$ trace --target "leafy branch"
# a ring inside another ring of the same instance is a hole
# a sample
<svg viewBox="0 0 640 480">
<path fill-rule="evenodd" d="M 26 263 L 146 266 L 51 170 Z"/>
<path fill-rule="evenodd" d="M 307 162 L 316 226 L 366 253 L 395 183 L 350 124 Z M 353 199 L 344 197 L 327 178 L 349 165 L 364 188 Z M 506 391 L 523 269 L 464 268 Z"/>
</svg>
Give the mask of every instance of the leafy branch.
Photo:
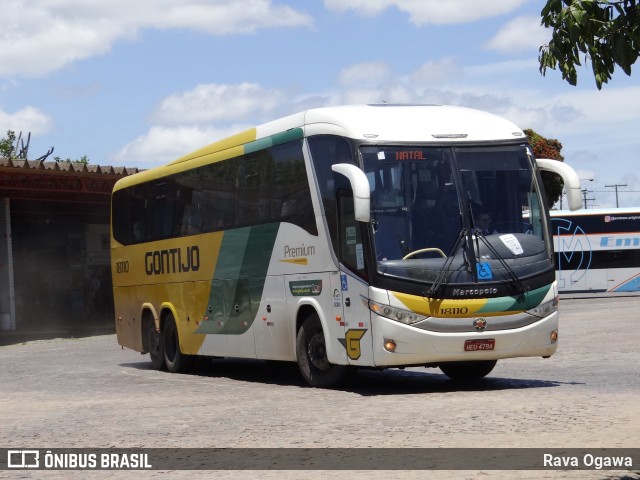
<svg viewBox="0 0 640 480">
<path fill-rule="evenodd" d="M 640 46 L 640 7 L 635 0 L 548 0 L 541 12 L 541 25 L 552 29 L 552 37 L 548 45 L 541 46 L 539 50 L 539 72 L 544 76 L 548 68 L 554 69 L 559 68 L 563 79 L 575 86 L 577 82 L 577 66 L 581 66 L 582 57 L 585 63 L 590 63 L 597 88 L 601 89 L 603 84 L 608 83 L 617 66 L 630 77 L 632 66 L 638 58 Z"/>
</svg>

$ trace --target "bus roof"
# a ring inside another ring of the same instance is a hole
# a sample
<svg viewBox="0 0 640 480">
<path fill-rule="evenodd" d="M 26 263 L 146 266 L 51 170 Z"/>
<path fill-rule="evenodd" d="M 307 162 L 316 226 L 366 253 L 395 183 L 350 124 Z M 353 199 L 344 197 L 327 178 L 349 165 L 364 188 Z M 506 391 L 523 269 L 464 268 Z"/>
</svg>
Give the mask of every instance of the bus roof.
<svg viewBox="0 0 640 480">
<path fill-rule="evenodd" d="M 207 162 L 220 160 L 243 154 L 244 145 L 296 130 L 305 136 L 324 134 L 335 134 L 355 139 L 373 141 L 377 143 L 386 142 L 449 143 L 462 143 L 525 140 L 525 136 L 521 129 L 508 120 L 483 111 L 462 107 L 438 105 L 399 105 L 382 104 L 378 105 L 348 105 L 311 109 L 272 121 L 211 144 L 183 156 L 164 166 L 154 168 L 121 180 L 116 185 L 115 189 L 197 166 Z"/>
<path fill-rule="evenodd" d="M 171 162 L 173 164 L 196 158 L 204 154 L 212 153 L 297 128 L 303 128 L 305 136 L 331 133 L 355 139 L 401 142 L 467 142 L 510 140 L 524 138 L 524 133 L 514 124 L 500 117 L 483 111 L 462 107 L 435 105 L 382 105 L 348 105 L 311 109 L 272 121 L 219 142 L 214 143 Z"/>
<path fill-rule="evenodd" d="M 553 217 L 576 216 L 586 216 L 609 215 L 640 215 L 640 207 L 626 207 L 620 208 L 612 207 L 610 208 L 586 209 L 582 209 L 574 211 L 564 210 L 550 210 L 550 215 Z"/>
<path fill-rule="evenodd" d="M 509 121 L 497 116 L 483 111 L 461 107 L 438 105 L 383 105 L 372 105 L 348 106 L 320 108 L 307 111 L 305 117 L 305 135 L 313 135 L 315 131 L 333 127 L 337 129 L 336 133 L 355 139 L 366 139 L 378 141 L 409 142 L 443 142 L 512 140 L 525 137 L 521 129 Z"/>
</svg>

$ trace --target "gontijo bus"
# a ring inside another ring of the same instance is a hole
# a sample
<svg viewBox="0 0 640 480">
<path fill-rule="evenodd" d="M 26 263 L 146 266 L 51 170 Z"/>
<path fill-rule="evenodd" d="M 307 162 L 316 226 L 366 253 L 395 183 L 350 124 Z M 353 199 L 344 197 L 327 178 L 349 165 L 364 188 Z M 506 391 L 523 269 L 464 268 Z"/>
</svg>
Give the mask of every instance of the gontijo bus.
<svg viewBox="0 0 640 480">
<path fill-rule="evenodd" d="M 112 262 L 117 338 L 121 345 L 148 354 L 155 367 L 179 373 L 198 355 L 295 361 L 307 383 L 324 388 L 345 380 L 355 367 L 437 366 L 453 379 L 473 379 L 487 375 L 500 358 L 550 355 L 556 350 L 558 331 L 557 294 L 550 228 L 539 172 L 542 168 L 562 174 L 571 208 L 580 208 L 580 183 L 574 170 L 560 162 L 534 159 L 523 132 L 512 123 L 488 113 L 458 107 L 367 105 L 312 109 L 259 126 L 207 146 L 163 166 L 123 178 L 115 185 L 112 198 Z M 474 223 L 480 212 L 491 211 L 494 231 L 485 235 Z"/>
</svg>

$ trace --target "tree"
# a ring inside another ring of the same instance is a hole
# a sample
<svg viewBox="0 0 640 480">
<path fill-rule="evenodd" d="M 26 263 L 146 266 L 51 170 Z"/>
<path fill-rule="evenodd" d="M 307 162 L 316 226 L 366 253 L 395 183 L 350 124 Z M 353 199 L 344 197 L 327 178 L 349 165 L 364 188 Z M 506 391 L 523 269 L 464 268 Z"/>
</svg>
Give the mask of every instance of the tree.
<svg viewBox="0 0 640 480">
<path fill-rule="evenodd" d="M 54 161 L 60 163 L 60 162 L 65 163 L 82 163 L 87 164 L 91 161 L 90 160 L 87 156 L 88 155 L 84 155 L 78 159 L 72 159 L 68 157 L 65 159 L 60 158 L 62 157 L 57 156 L 53 158 Z"/>
<path fill-rule="evenodd" d="M 560 152 L 562 148 L 562 144 L 556 139 L 548 139 L 538 134 L 534 131 L 530 129 L 525 129 L 524 132 L 526 136 L 534 154 L 538 158 L 545 158 L 554 159 L 562 162 L 564 159 Z M 564 185 L 562 177 L 552 172 L 542 171 L 541 174 L 546 194 L 547 203 L 549 207 L 555 204 L 561 197 Z"/>
<path fill-rule="evenodd" d="M 14 149 L 14 144 L 16 136 L 14 131 L 8 129 L 6 138 L 0 139 L 0 157 L 5 157 L 9 158 L 12 156 Z"/>
<path fill-rule="evenodd" d="M 16 135 L 14 131 L 8 129 L 6 138 L 0 139 L 0 157 L 14 158 L 14 153 L 19 149 L 16 140 Z M 64 159 L 58 156 L 53 158 L 55 162 L 78 163 L 87 164 L 91 162 L 87 155 L 84 155 L 79 158 L 75 159 L 68 158 Z M 37 160 L 44 160 L 53 152 L 53 146 L 45 155 L 44 155 Z M 25 149 L 24 142 L 22 148 L 26 157 L 29 141 L 27 141 L 27 145 Z M 22 133 L 17 139 L 20 140 Z M 30 133 L 29 138 L 30 140 Z"/>
<path fill-rule="evenodd" d="M 581 57 L 584 56 L 585 62 L 590 61 L 597 88 L 601 89 L 603 84 L 608 82 L 617 66 L 630 76 L 632 66 L 636 61 L 640 52 L 640 4 L 635 0 L 548 0 L 541 12 L 541 25 L 552 29 L 552 37 L 548 45 L 539 48 L 539 68 L 542 75 L 546 74 L 547 67 L 555 70 L 558 66 L 562 74 L 562 78 L 572 85 L 577 85 L 577 73 L 576 66 L 581 66 Z"/>
</svg>

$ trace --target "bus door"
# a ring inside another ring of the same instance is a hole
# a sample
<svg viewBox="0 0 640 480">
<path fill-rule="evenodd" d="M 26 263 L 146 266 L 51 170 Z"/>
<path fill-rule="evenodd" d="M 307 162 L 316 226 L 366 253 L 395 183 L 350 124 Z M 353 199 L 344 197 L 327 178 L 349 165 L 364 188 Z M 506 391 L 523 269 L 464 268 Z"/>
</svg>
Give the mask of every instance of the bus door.
<svg viewBox="0 0 640 480">
<path fill-rule="evenodd" d="M 368 307 L 364 302 L 368 297 L 367 271 L 365 257 L 366 247 L 363 240 L 364 225 L 354 219 L 353 196 L 351 191 L 344 190 L 338 192 L 338 255 L 341 267 L 339 274 L 339 282 L 332 282 L 333 294 L 333 304 L 336 315 L 341 315 L 341 324 L 344 328 L 344 338 L 339 340 L 345 349 L 350 364 L 357 365 L 373 365 L 373 351 L 371 325 L 371 313 Z"/>
<path fill-rule="evenodd" d="M 290 325 L 286 320 L 287 315 L 283 314 L 287 307 L 284 276 L 274 275 L 266 277 L 261 303 L 257 307 L 258 313 L 254 325 L 255 345 L 257 358 L 276 360 L 291 360 L 295 358 L 295 353 L 292 348 L 293 342 L 293 336 Z"/>
</svg>

